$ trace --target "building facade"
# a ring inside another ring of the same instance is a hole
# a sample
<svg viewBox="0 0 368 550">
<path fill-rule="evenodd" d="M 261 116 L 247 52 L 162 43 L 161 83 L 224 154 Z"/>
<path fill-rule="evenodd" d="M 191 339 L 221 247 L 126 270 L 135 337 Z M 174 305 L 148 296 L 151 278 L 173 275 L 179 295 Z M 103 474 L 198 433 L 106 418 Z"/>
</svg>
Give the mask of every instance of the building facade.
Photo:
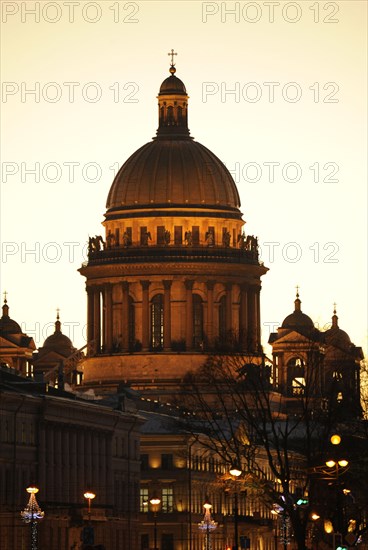
<svg viewBox="0 0 368 550">
<path fill-rule="evenodd" d="M 36 484 L 39 489 L 37 499 L 45 515 L 38 528 L 39 547 L 51 550 L 66 550 L 88 548 L 83 543 L 83 529 L 89 525 L 94 529 L 94 545 L 113 550 L 124 548 L 139 549 L 138 539 L 139 461 L 139 431 L 141 422 L 136 414 L 116 409 L 101 401 L 81 399 L 70 393 L 61 391 L 14 373 L 13 369 L 1 367 L 0 380 L 0 549 L 5 550 L 29 550 L 30 526 L 21 521 L 20 511 L 26 507 L 28 499 L 26 488 L 31 484 Z M 90 517 L 87 508 L 87 502 L 83 495 L 88 490 L 95 493 Z"/>
</svg>

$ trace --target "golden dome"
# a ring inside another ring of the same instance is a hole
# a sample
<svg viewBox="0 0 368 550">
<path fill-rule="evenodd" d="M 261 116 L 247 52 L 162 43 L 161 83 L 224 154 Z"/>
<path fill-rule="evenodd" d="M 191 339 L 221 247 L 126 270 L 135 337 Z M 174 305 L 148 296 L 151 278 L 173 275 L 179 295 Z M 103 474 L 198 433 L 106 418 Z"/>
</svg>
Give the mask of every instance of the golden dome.
<svg viewBox="0 0 368 550">
<path fill-rule="evenodd" d="M 157 137 L 137 150 L 122 166 L 116 176 L 110 189 L 106 205 L 108 210 L 134 206 L 138 207 L 167 206 L 192 206 L 226 207 L 239 212 L 240 200 L 235 183 L 229 171 L 217 156 L 190 136 L 187 121 L 187 106 L 188 98 L 185 86 L 174 74 L 175 68 L 170 66 L 171 75 L 163 81 L 158 97 L 159 105 L 159 127 L 157 131 Z"/>
<path fill-rule="evenodd" d="M 240 200 L 236 186 L 230 173 L 220 159 L 204 146 L 190 139 L 164 139 L 160 138 L 145 144 L 130 157 L 119 170 L 110 189 L 106 205 L 108 210 L 128 205 L 147 206 L 169 204 L 191 206 L 224 206 L 238 209 L 240 205 Z"/>
</svg>

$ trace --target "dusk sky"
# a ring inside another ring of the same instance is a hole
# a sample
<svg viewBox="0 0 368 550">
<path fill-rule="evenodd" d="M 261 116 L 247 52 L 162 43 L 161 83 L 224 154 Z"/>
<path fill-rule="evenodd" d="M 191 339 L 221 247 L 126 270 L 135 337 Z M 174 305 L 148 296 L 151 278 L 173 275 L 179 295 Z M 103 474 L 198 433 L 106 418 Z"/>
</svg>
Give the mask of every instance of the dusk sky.
<svg viewBox="0 0 368 550">
<path fill-rule="evenodd" d="M 239 189 L 246 233 L 258 236 L 262 260 L 270 271 L 262 278 L 262 341 L 266 344 L 270 333 L 293 309 L 296 285 L 300 286 L 301 309 L 323 328 L 327 328 L 336 301 L 340 327 L 348 332 L 353 342 L 367 350 L 367 221 L 366 126 L 367 68 L 366 1 L 233 2 L 167 1 L 105 2 L 2 2 L 1 197 L 1 291 L 7 290 L 10 314 L 40 346 L 52 331 L 58 306 L 64 331 L 78 348 L 85 344 L 86 297 L 84 280 L 76 270 L 86 258 L 87 237 L 100 234 L 107 195 L 117 169 L 136 149 L 154 137 L 157 127 L 157 94 L 161 83 L 169 74 L 169 51 L 174 47 L 177 76 L 184 81 L 189 95 L 189 126 L 192 136 L 215 153 L 231 171 Z"/>
</svg>

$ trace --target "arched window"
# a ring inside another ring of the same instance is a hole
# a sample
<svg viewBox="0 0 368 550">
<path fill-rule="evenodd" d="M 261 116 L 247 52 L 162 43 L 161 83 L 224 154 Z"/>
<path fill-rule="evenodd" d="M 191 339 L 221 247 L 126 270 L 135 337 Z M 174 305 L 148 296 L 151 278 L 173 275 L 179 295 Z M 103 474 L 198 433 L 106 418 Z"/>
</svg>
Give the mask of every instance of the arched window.
<svg viewBox="0 0 368 550">
<path fill-rule="evenodd" d="M 163 294 L 158 294 L 151 300 L 151 346 L 153 350 L 163 350 L 163 320 L 164 316 L 163 305 Z"/>
<path fill-rule="evenodd" d="M 226 297 L 225 295 L 221 297 L 219 304 L 219 338 L 220 342 L 225 342 L 226 340 Z"/>
<path fill-rule="evenodd" d="M 203 305 L 201 297 L 197 294 L 193 294 L 193 340 L 194 338 L 193 345 L 194 349 L 198 350 L 202 350 L 203 348 L 204 333 L 203 332 Z"/>
<path fill-rule="evenodd" d="M 297 396 L 304 395 L 305 391 L 305 372 L 304 363 L 302 359 L 298 358 L 293 358 L 288 361 L 287 366 L 287 391 L 288 395 L 293 396 Z"/>
<path fill-rule="evenodd" d="M 183 120 L 182 109 L 180 106 L 177 109 L 177 115 L 178 121 L 178 125 L 182 125 Z"/>
<path fill-rule="evenodd" d="M 171 106 L 170 105 L 167 109 L 167 124 L 169 125 L 173 125 L 174 123 L 173 107 Z"/>
</svg>

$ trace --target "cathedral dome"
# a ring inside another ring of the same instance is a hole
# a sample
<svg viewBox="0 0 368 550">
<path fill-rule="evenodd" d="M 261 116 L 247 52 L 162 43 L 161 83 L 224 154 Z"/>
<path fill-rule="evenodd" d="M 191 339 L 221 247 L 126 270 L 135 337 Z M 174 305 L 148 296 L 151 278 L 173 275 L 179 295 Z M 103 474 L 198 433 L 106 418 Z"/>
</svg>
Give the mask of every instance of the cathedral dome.
<svg viewBox="0 0 368 550">
<path fill-rule="evenodd" d="M 65 335 L 61 331 L 61 324 L 59 318 L 59 312 L 57 315 L 57 319 L 55 323 L 55 332 L 51 335 L 46 338 L 42 348 L 42 352 L 49 351 L 55 351 L 61 354 L 66 356 L 72 354 L 75 350 L 71 340 Z"/>
<path fill-rule="evenodd" d="M 295 304 L 295 309 L 293 313 L 287 316 L 284 320 L 282 324 L 282 328 L 286 329 L 307 330 L 314 330 L 314 324 L 312 320 L 308 315 L 304 314 L 301 310 L 301 303 L 298 292 L 296 297 Z"/>
<path fill-rule="evenodd" d="M 22 334 L 22 330 L 19 324 L 15 321 L 9 317 L 9 308 L 5 299 L 2 307 L 3 313 L 2 317 L 0 319 L 0 334 Z"/>
<path fill-rule="evenodd" d="M 134 152 L 117 173 L 109 192 L 106 205 L 108 210 L 115 209 L 138 207 L 172 206 L 222 207 L 239 210 L 240 200 L 235 183 L 229 171 L 219 158 L 208 149 L 190 137 L 187 121 L 187 111 L 188 97 L 184 83 L 174 75 L 176 70 L 173 63 L 170 68 L 171 76 L 165 79 L 161 85 L 158 97 L 159 105 L 159 127 L 157 131 L 157 137 Z"/>
<path fill-rule="evenodd" d="M 121 167 L 114 180 L 107 199 L 107 209 L 119 208 L 130 205 L 143 206 L 162 204 L 183 205 L 187 206 L 191 205 L 224 206 L 238 209 L 240 205 L 240 200 L 236 186 L 230 173 L 220 159 L 204 146 L 190 139 L 156 139 L 144 145 L 134 153 Z"/>
</svg>

